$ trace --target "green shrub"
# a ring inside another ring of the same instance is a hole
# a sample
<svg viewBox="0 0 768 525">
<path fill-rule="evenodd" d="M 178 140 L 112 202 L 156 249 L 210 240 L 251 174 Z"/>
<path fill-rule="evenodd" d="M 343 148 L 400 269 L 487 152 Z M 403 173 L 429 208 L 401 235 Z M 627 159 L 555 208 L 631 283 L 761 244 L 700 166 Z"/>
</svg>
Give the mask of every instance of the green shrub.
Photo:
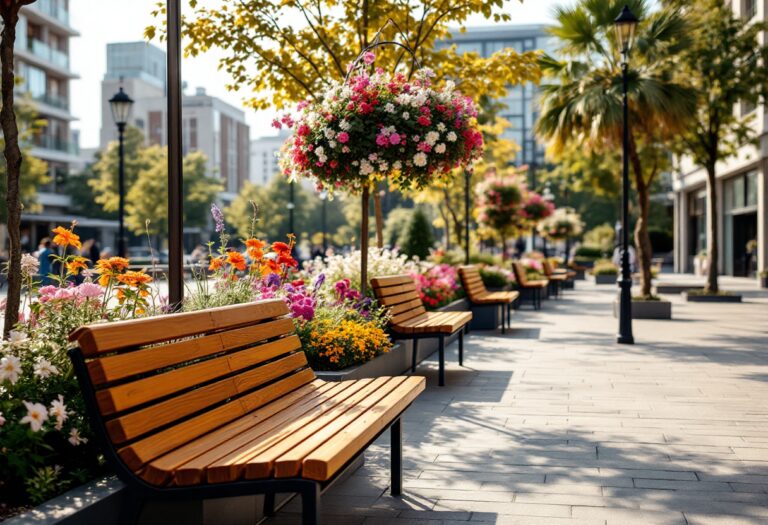
<svg viewBox="0 0 768 525">
<path fill-rule="evenodd" d="M 403 232 L 403 236 L 400 243 L 401 251 L 409 257 L 413 258 L 417 257 L 423 260 L 429 256 L 430 250 L 434 244 L 434 239 L 432 227 L 424 212 L 421 208 L 417 208 L 412 214 L 407 227 Z"/>
<path fill-rule="evenodd" d="M 618 267 L 609 260 L 605 259 L 600 260 L 596 261 L 592 271 L 593 275 L 618 275 Z"/>
<path fill-rule="evenodd" d="M 609 223 L 605 223 L 594 228 L 588 231 L 584 234 L 584 245 L 594 247 L 604 254 L 611 253 L 615 244 L 615 230 Z"/>
<path fill-rule="evenodd" d="M 383 235 L 385 245 L 391 247 L 397 245 L 409 223 L 414 209 L 406 208 L 395 208 L 388 213 L 385 221 Z"/>
<path fill-rule="evenodd" d="M 604 251 L 599 247 L 592 245 L 582 245 L 576 249 L 575 254 L 576 260 L 595 260 L 600 258 L 604 256 Z"/>
<path fill-rule="evenodd" d="M 500 257 L 485 253 L 470 254 L 470 263 L 475 264 L 496 265 L 500 263 Z"/>
</svg>

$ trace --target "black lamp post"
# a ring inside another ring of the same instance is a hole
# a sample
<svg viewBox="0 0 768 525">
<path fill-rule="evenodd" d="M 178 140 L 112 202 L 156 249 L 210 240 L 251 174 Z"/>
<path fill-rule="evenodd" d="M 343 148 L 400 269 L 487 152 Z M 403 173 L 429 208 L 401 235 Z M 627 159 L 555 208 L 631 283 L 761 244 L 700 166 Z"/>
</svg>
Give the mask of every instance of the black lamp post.
<svg viewBox="0 0 768 525">
<path fill-rule="evenodd" d="M 632 283 L 629 262 L 629 238 L 628 234 L 629 216 L 629 161 L 628 157 L 629 139 L 628 82 L 628 59 L 638 21 L 637 17 L 631 12 L 626 4 L 615 21 L 616 34 L 622 56 L 623 120 L 623 165 L 622 188 L 621 268 L 619 322 L 619 332 L 617 338 L 617 343 L 634 344 L 634 339 L 632 331 L 631 298 L 631 289 Z"/>
<path fill-rule="evenodd" d="M 322 202 L 321 216 L 322 228 L 322 240 L 323 258 L 325 258 L 327 251 L 327 196 L 328 196 L 326 191 L 322 191 L 319 195 Z"/>
<path fill-rule="evenodd" d="M 119 222 L 118 241 L 118 254 L 121 258 L 126 256 L 126 251 L 124 225 L 125 176 L 124 155 L 124 134 L 133 101 L 124 91 L 121 85 L 119 90 L 109 101 L 112 114 L 114 121 L 118 128 L 119 150 L 118 186 L 119 200 L 118 218 Z"/>
<path fill-rule="evenodd" d="M 547 182 L 544 189 L 542 193 L 542 197 L 546 202 L 550 203 L 554 203 L 554 196 L 551 191 L 550 184 L 551 183 Z M 544 257 L 548 257 L 548 241 L 546 236 L 542 234 L 543 250 Z"/>
<path fill-rule="evenodd" d="M 465 176 L 465 230 L 464 235 L 465 239 L 465 264 L 470 265 L 470 196 L 471 174 L 470 170 L 465 170 L 464 174 Z"/>
<path fill-rule="evenodd" d="M 289 202 L 287 208 L 289 211 L 289 234 L 295 234 L 294 221 L 295 199 L 295 185 L 294 181 L 289 181 Z"/>
</svg>

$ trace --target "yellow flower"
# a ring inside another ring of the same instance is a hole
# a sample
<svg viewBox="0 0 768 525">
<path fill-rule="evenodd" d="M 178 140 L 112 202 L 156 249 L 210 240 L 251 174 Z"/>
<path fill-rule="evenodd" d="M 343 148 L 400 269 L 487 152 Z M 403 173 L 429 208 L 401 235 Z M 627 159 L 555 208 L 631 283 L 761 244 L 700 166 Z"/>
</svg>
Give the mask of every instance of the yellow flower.
<svg viewBox="0 0 768 525">
<path fill-rule="evenodd" d="M 81 270 L 85 270 L 89 267 L 87 265 L 88 259 L 80 256 L 76 256 L 66 263 L 66 268 L 68 273 L 72 275 L 78 275 Z"/>
<path fill-rule="evenodd" d="M 55 234 L 53 241 L 54 244 L 64 247 L 71 246 L 79 250 L 82 246 L 79 236 L 72 231 L 77 223 L 73 222 L 70 230 L 60 225 L 51 232 Z"/>
</svg>

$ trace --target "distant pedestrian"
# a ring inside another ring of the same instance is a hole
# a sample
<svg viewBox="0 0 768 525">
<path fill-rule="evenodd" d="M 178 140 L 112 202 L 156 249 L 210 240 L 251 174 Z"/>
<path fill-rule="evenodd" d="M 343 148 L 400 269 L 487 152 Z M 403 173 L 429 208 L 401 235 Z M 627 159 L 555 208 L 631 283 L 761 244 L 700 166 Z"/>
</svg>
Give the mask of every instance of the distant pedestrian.
<svg viewBox="0 0 768 525">
<path fill-rule="evenodd" d="M 41 281 L 42 285 L 47 285 L 52 284 L 52 280 L 49 275 L 53 272 L 53 267 L 51 257 L 55 253 L 51 247 L 52 245 L 50 238 L 46 237 L 40 241 L 38 254 L 39 268 L 39 272 L 41 276 Z"/>
</svg>

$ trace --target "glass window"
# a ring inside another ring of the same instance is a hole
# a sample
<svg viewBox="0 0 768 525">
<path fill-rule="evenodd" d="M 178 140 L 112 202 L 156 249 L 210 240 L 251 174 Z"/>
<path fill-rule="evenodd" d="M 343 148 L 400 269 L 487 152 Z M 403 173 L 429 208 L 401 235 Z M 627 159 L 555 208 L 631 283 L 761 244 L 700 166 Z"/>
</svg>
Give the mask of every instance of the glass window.
<svg viewBox="0 0 768 525">
<path fill-rule="evenodd" d="M 461 42 L 456 44 L 456 54 L 464 54 L 470 52 L 475 52 L 479 54 L 482 54 L 481 43 L 479 42 Z"/>
<path fill-rule="evenodd" d="M 746 206 L 757 206 L 758 196 L 758 172 L 754 171 L 745 174 L 746 184 Z"/>
<path fill-rule="evenodd" d="M 737 177 L 731 180 L 732 186 L 732 190 L 731 209 L 740 208 L 745 206 L 744 192 L 745 188 L 745 181 L 743 177 Z"/>
</svg>

